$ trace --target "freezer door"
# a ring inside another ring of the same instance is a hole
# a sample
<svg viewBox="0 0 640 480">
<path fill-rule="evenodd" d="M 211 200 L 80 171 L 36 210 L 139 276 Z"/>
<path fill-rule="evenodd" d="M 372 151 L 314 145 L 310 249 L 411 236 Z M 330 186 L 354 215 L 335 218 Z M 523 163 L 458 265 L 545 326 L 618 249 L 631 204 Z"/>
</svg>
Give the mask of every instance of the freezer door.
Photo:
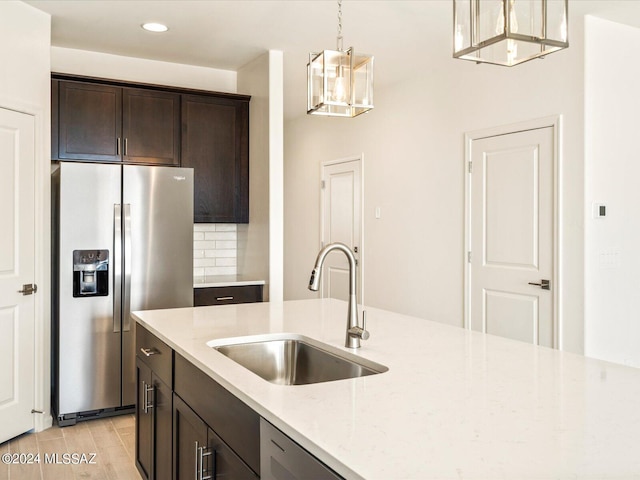
<svg viewBox="0 0 640 480">
<path fill-rule="evenodd" d="M 133 404 L 135 400 L 135 329 L 130 318 L 130 311 L 193 306 L 193 169 L 168 167 L 125 165 L 123 169 L 124 267 L 123 349 L 123 404 Z"/>
<path fill-rule="evenodd" d="M 55 274 L 59 290 L 59 308 L 54 311 L 54 321 L 57 328 L 58 341 L 55 350 L 58 362 L 57 383 L 57 415 L 121 406 L 121 344 L 120 327 L 114 314 L 114 271 L 115 273 L 114 244 L 121 240 L 114 237 L 114 211 L 120 203 L 121 187 L 121 166 L 115 165 L 74 163 L 60 163 L 59 180 L 59 210 L 56 222 L 59 242 L 54 242 L 58 249 Z M 74 251 L 93 251 L 104 250 L 109 252 L 108 295 L 95 296 L 91 295 L 74 297 L 73 287 L 74 271 Z"/>
</svg>

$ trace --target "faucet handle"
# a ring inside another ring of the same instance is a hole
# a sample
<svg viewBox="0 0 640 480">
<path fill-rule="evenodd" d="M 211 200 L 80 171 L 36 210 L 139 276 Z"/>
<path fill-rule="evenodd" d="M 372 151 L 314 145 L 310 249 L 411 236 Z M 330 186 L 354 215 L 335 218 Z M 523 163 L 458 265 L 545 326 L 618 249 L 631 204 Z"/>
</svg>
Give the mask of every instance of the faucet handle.
<svg viewBox="0 0 640 480">
<path fill-rule="evenodd" d="M 358 326 L 355 326 L 349 329 L 348 332 L 350 336 L 362 339 L 362 340 L 366 340 L 370 337 L 370 333 L 366 329 L 366 311 L 363 311 L 363 324 L 362 328 Z"/>
<path fill-rule="evenodd" d="M 366 312 L 367 311 L 363 310 L 362 315 L 363 324 L 362 325 L 362 331 L 360 336 L 363 340 L 367 340 L 370 336 L 370 334 L 366 329 Z"/>
</svg>

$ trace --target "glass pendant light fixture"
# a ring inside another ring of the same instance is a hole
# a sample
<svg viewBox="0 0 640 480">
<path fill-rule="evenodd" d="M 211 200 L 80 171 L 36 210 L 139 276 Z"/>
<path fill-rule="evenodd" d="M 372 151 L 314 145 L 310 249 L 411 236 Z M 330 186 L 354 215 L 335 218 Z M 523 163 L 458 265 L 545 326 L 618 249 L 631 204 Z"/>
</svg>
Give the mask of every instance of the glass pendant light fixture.
<svg viewBox="0 0 640 480">
<path fill-rule="evenodd" d="M 454 0 L 454 57 L 477 62 L 509 66 L 516 65 L 568 47 L 568 0 Z"/>
<path fill-rule="evenodd" d="M 368 111 L 373 108 L 373 56 L 354 53 L 353 46 L 343 51 L 342 22 L 342 0 L 338 0 L 338 25 L 337 46 L 336 50 L 325 50 L 319 53 L 310 53 L 307 67 L 308 89 L 308 97 L 307 114 L 347 117 L 353 117 Z"/>
</svg>

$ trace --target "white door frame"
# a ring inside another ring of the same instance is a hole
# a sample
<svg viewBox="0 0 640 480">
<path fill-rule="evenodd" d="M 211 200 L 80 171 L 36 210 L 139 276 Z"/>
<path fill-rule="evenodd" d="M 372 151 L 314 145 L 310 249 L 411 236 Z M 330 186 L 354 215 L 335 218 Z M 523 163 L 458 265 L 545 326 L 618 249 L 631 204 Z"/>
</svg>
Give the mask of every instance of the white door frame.
<svg viewBox="0 0 640 480">
<path fill-rule="evenodd" d="M 365 244 L 364 226 L 364 152 L 359 155 L 351 156 L 332 160 L 324 161 L 320 163 L 320 180 L 324 181 L 323 173 L 325 167 L 342 163 L 356 161 L 360 162 L 360 242 L 358 256 L 359 261 L 358 266 L 360 273 L 359 292 L 357 292 L 357 298 L 361 305 L 364 305 L 364 264 L 365 266 L 364 258 L 365 253 L 364 242 Z M 324 208 L 325 202 L 326 189 L 321 188 L 320 209 L 320 223 L 321 223 L 319 244 L 321 249 L 323 247 L 322 243 L 325 236 Z"/>
<path fill-rule="evenodd" d="M 35 325 L 34 323 L 35 367 L 35 380 L 34 409 L 43 414 L 35 414 L 34 423 L 35 431 L 42 431 L 52 426 L 53 420 L 51 413 L 51 348 L 50 282 L 51 274 L 51 248 L 50 244 L 51 234 L 51 196 L 50 125 L 50 110 L 48 106 L 44 109 L 36 105 L 0 94 L 0 107 L 33 116 L 35 125 L 35 196 L 34 200 L 35 208 L 35 246 L 34 250 L 35 270 L 34 281 L 38 288 L 34 298 Z"/>
<path fill-rule="evenodd" d="M 553 150 L 554 154 L 553 163 L 553 232 L 553 269 L 551 284 L 554 291 L 553 300 L 553 347 L 562 350 L 561 269 L 562 221 L 561 182 L 562 148 L 562 115 L 555 115 L 551 116 L 464 133 L 465 150 L 464 157 L 465 189 L 464 266 L 464 329 L 470 329 L 471 265 L 468 260 L 468 254 L 471 250 L 471 175 L 469 171 L 469 165 L 472 158 L 472 147 L 473 141 L 484 138 L 549 127 L 553 128 Z"/>
</svg>

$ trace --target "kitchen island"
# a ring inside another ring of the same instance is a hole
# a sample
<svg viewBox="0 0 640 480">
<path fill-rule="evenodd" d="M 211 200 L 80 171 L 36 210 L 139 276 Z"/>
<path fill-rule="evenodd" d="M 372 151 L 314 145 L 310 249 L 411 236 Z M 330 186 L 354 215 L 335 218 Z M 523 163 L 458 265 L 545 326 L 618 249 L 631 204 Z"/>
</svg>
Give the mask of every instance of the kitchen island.
<svg viewBox="0 0 640 480">
<path fill-rule="evenodd" d="M 368 307 L 366 324 L 371 336 L 355 354 L 390 368 L 387 372 L 353 379 L 307 385 L 285 386 L 268 382 L 205 344 L 210 340 L 251 335 L 286 332 L 304 335 L 346 351 L 344 344 L 347 302 L 329 299 L 231 305 L 136 312 L 132 316 L 149 331 L 344 478 L 353 479 L 453 479 L 640 478 L 640 370 L 609 363 Z"/>
</svg>

